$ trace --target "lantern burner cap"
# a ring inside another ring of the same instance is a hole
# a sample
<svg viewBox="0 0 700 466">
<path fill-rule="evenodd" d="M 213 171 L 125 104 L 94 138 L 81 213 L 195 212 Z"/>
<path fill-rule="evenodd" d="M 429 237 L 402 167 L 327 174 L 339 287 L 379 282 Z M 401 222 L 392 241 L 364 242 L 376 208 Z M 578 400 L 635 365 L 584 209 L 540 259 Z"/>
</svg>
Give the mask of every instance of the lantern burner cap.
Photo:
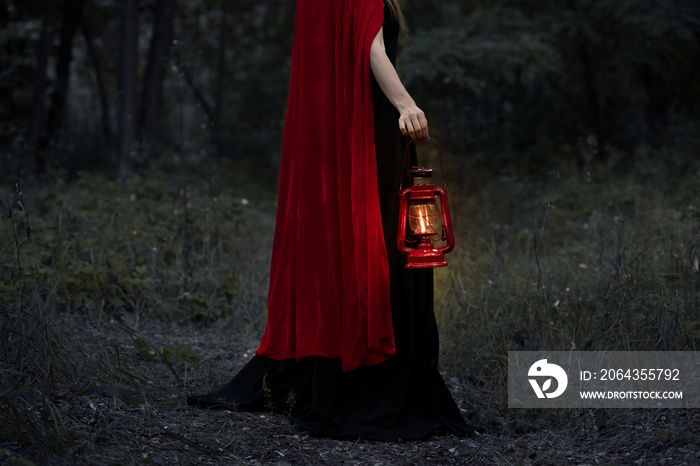
<svg viewBox="0 0 700 466">
<path fill-rule="evenodd" d="M 433 169 L 429 169 L 417 166 L 413 166 L 411 172 L 411 173 L 414 178 L 419 177 L 431 177 Z"/>
</svg>

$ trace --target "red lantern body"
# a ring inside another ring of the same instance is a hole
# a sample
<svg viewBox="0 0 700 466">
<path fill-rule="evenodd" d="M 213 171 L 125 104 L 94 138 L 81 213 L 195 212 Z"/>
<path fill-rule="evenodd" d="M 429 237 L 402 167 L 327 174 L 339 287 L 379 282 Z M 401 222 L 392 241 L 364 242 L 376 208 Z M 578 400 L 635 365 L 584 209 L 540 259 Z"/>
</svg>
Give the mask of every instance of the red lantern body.
<svg viewBox="0 0 700 466">
<path fill-rule="evenodd" d="M 397 245 L 400 252 L 407 255 L 407 261 L 406 268 L 430 268 L 447 266 L 444 255 L 454 249 L 454 238 L 447 196 L 447 189 L 435 186 L 430 180 L 432 170 L 414 166 L 412 170 L 413 185 L 400 191 L 400 206 Z M 444 242 L 444 246 L 436 247 L 435 242 Z M 407 235 L 407 226 L 410 230 Z"/>
</svg>

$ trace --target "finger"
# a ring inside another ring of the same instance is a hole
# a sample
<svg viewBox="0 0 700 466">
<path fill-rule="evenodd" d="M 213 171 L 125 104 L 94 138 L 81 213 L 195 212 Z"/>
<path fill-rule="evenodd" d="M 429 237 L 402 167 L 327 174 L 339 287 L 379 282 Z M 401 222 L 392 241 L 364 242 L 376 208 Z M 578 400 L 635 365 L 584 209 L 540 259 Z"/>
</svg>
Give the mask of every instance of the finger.
<svg viewBox="0 0 700 466">
<path fill-rule="evenodd" d="M 421 121 L 420 116 L 416 116 L 412 121 L 413 131 L 413 138 L 417 141 L 421 141 L 425 139 L 425 134 L 427 127 L 427 121 Z"/>
<path fill-rule="evenodd" d="M 425 114 L 420 114 L 418 118 L 419 123 L 421 128 L 421 136 L 424 140 L 428 138 L 429 136 L 428 125 L 427 118 L 423 115 Z"/>
<path fill-rule="evenodd" d="M 424 126 L 421 133 L 422 137 L 423 140 L 427 140 L 429 137 L 429 131 L 427 126 Z"/>
<path fill-rule="evenodd" d="M 423 139 L 422 128 L 419 121 L 418 122 L 417 118 L 413 125 L 414 129 L 414 131 L 413 136 L 416 141 L 419 141 Z"/>
<path fill-rule="evenodd" d="M 408 136 L 409 135 L 407 127 L 405 123 L 405 122 L 400 119 L 398 123 L 399 124 L 399 128 L 401 132 L 404 136 Z"/>
<path fill-rule="evenodd" d="M 427 121 L 424 117 L 422 120 L 422 134 L 423 140 L 425 140 L 429 138 L 429 129 Z"/>
<path fill-rule="evenodd" d="M 416 128 L 412 121 L 410 119 L 406 119 L 404 123 L 406 128 L 406 133 L 403 134 L 410 136 L 412 139 L 416 140 L 417 137 Z"/>
</svg>

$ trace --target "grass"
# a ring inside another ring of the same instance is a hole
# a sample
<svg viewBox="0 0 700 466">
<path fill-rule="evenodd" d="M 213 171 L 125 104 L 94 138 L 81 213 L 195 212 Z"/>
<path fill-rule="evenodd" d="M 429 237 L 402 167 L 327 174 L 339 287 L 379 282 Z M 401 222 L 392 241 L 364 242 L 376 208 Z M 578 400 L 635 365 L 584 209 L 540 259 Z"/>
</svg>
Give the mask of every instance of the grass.
<svg viewBox="0 0 700 466">
<path fill-rule="evenodd" d="M 140 319 L 159 318 L 171 321 L 233 322 L 235 331 L 252 331 L 264 324 L 267 274 L 264 265 L 270 250 L 272 197 L 258 188 L 245 193 L 250 183 L 232 168 L 217 187 L 195 176 L 173 180 L 170 167 L 157 166 L 148 177 L 134 176 L 124 183 L 87 172 L 71 180 L 58 177 L 55 183 L 46 183 L 55 173 L 27 189 L 19 180 L 14 185 L 14 191 L 4 206 L 5 231 L 0 236 L 2 265 L 0 287 L 0 401 L 2 405 L 0 439 L 21 451 L 28 447 L 54 454 L 81 451 L 94 443 L 96 437 L 113 430 L 87 415 L 67 412 L 67 398 L 95 412 L 94 404 L 79 399 L 98 390 L 125 404 L 138 408 L 154 386 L 160 394 L 186 385 L 189 367 L 200 365 L 200 355 L 188 345 L 169 341 L 153 348 L 136 332 Z M 64 330 L 76 331 L 76 323 L 65 327 L 64 322 L 81 319 L 80 315 L 94 317 L 96 327 L 103 321 L 129 320 L 119 329 L 127 344 L 79 346 L 79 338 L 67 338 Z M 164 381 L 162 371 L 171 375 Z"/>
<path fill-rule="evenodd" d="M 230 376 L 230 368 L 216 363 L 217 342 L 210 337 L 214 328 L 235 337 L 239 355 L 253 345 L 263 326 L 275 205 L 275 186 L 254 179 L 255 172 L 234 164 L 187 170 L 161 163 L 121 183 L 97 173 L 83 173 L 71 178 L 59 174 L 15 189 L 5 205 L 5 231 L 1 236 L 0 325 L 2 393 L 0 455 L 20 464 L 26 458 L 93 458 L 92 451 L 148 442 L 150 437 L 133 433 L 140 422 L 154 436 L 211 454 L 234 454 L 241 440 L 256 445 L 273 435 L 252 418 L 215 422 L 226 436 L 207 440 L 188 421 L 168 432 L 168 417 L 184 416 L 178 400 L 191 389 L 209 386 Z M 552 410 L 541 412 L 507 410 L 506 404 L 507 351 L 512 350 L 694 350 L 700 338 L 700 214 L 700 170 L 693 157 L 677 148 L 660 155 L 642 148 L 633 167 L 622 167 L 614 162 L 579 169 L 556 159 L 546 172 L 494 174 L 460 170 L 456 160 L 450 161 L 450 202 L 458 246 L 447 258 L 450 266 L 436 271 L 436 311 L 442 334 L 442 366 L 457 399 L 472 421 L 513 437 L 536 430 L 588 431 L 611 424 L 609 412 Z M 104 463 L 138 462 L 138 449 L 131 446 L 134 457 L 117 457 Z M 156 325 L 157 329 L 145 335 L 140 327 Z M 96 330 L 107 326 L 111 329 L 107 336 Z M 187 330 L 171 335 L 173 327 Z"/>
<path fill-rule="evenodd" d="M 443 360 L 451 372 L 462 375 L 461 387 L 485 386 L 490 397 L 486 403 L 479 402 L 483 393 L 464 393 L 469 402 L 486 410 L 495 403 L 506 405 L 507 352 L 519 350 L 695 350 L 699 340 L 700 249 L 700 173 L 696 162 L 675 173 L 664 162 L 641 153 L 633 170 L 622 177 L 614 162 L 582 171 L 571 167 L 559 167 L 536 180 L 507 176 L 491 178 L 467 198 L 459 198 L 455 216 L 465 224 L 456 226 L 458 249 L 452 254 L 449 269 L 439 272 L 437 310 L 443 333 Z"/>
<path fill-rule="evenodd" d="M 56 288 L 40 286 L 37 281 L 36 263 L 25 260 L 25 250 L 34 250 L 31 224 L 21 187 L 17 182 L 14 187 L 13 202 L 4 209 L 10 235 L 5 236 L 12 245 L 11 252 L 3 265 L 3 284 L 0 302 L 0 375 L 2 381 L 1 392 L 3 409 L 0 422 L 3 437 L 12 434 L 19 443 L 35 443 L 48 450 L 60 450 L 71 444 L 74 438 L 80 435 L 81 426 L 66 422 L 54 400 L 59 385 L 74 378 L 76 369 L 67 353 L 63 332 L 53 318 Z"/>
</svg>

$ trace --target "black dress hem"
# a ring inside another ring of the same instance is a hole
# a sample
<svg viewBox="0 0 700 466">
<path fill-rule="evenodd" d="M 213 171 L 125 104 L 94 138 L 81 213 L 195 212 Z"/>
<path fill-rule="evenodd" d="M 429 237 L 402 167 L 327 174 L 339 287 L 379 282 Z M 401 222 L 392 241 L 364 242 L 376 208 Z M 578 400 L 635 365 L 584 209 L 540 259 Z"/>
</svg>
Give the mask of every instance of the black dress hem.
<svg viewBox="0 0 700 466">
<path fill-rule="evenodd" d="M 206 394 L 187 397 L 187 405 L 203 408 L 248 411 L 269 411 L 287 416 L 292 424 L 316 436 L 340 438 L 361 438 L 377 441 L 423 440 L 442 433 L 462 436 L 476 433 L 478 429 L 465 423 L 439 375 L 422 377 L 435 383 L 433 390 L 420 390 L 426 393 L 432 391 L 435 396 L 416 402 L 398 394 L 393 383 L 401 361 L 388 361 L 375 366 L 364 366 L 353 371 L 343 372 L 340 361 L 323 358 L 308 358 L 301 361 L 291 360 L 275 360 L 261 356 L 255 356 L 224 387 Z M 411 392 L 410 387 L 404 387 L 403 393 Z"/>
</svg>

